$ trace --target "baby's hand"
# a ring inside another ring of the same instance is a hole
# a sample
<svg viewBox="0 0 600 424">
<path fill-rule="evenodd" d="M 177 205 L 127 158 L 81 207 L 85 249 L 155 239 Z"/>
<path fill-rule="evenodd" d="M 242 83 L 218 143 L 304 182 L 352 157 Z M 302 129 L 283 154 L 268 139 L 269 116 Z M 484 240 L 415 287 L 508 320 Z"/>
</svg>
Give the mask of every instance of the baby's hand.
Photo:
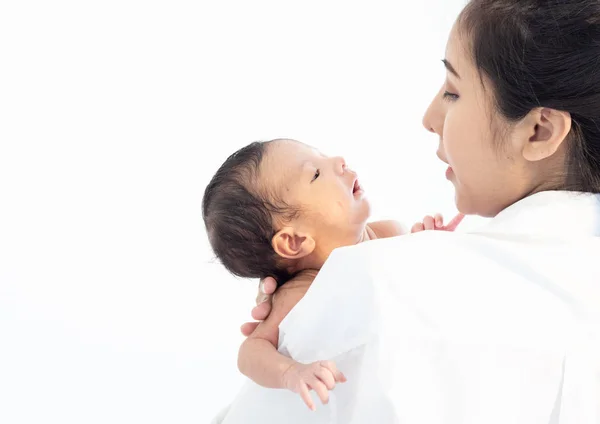
<svg viewBox="0 0 600 424">
<path fill-rule="evenodd" d="M 309 364 L 294 363 L 284 374 L 283 377 L 284 387 L 300 395 L 308 407 L 314 411 L 316 408 L 309 393 L 310 388 L 316 392 L 323 404 L 328 403 L 329 397 L 329 390 L 332 390 L 338 382 L 342 383 L 346 381 L 346 377 L 338 370 L 333 362 L 329 361 L 320 361 Z"/>
<path fill-rule="evenodd" d="M 412 227 L 411 232 L 412 233 L 428 230 L 454 231 L 463 219 L 465 214 L 458 214 L 448 225 L 444 226 L 443 218 L 441 214 L 437 214 L 432 217 L 428 215 L 424 218 L 422 222 L 417 223 Z"/>
</svg>

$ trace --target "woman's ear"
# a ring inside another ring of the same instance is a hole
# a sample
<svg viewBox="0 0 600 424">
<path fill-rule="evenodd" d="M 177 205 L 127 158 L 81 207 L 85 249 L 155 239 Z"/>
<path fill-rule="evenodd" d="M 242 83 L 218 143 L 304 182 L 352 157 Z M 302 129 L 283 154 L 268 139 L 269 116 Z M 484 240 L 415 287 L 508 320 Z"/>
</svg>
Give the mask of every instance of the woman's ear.
<svg viewBox="0 0 600 424">
<path fill-rule="evenodd" d="M 543 160 L 553 155 L 559 148 L 565 140 L 571 129 L 572 122 L 570 113 L 549 108 L 535 108 L 526 116 L 520 124 L 519 132 L 522 143 L 522 154 L 525 160 L 532 162 Z"/>
<path fill-rule="evenodd" d="M 287 259 L 299 259 L 309 255 L 315 250 L 315 241 L 310 235 L 298 233 L 291 227 L 285 227 L 274 235 L 272 239 L 272 245 L 276 253 L 280 256 Z"/>
</svg>

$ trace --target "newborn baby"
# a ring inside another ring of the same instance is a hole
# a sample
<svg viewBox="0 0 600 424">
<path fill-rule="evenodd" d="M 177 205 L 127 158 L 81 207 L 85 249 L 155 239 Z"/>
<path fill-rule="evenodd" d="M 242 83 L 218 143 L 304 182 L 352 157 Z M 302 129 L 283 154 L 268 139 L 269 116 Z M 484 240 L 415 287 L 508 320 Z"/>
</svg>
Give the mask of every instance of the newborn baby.
<svg viewBox="0 0 600 424">
<path fill-rule="evenodd" d="M 318 271 L 334 249 L 380 238 L 399 236 L 406 233 L 402 225 L 395 221 L 367 222 L 370 214 L 370 206 L 355 172 L 349 169 L 341 157 L 327 157 L 314 148 L 295 140 L 277 139 L 269 141 L 252 143 L 230 156 L 215 174 L 205 191 L 202 208 L 205 225 L 212 249 L 224 266 L 234 275 L 249 278 L 274 277 L 280 287 L 273 299 L 273 309 L 268 317 L 240 347 L 238 362 L 240 371 L 259 385 L 270 388 L 286 388 L 299 394 L 310 409 L 316 409 L 308 390 L 314 390 L 324 404 L 328 399 L 328 390 L 333 389 L 336 383 L 346 381 L 344 376 L 330 360 L 303 365 L 277 352 L 279 331 L 277 326 L 305 294 Z M 412 232 L 433 229 L 444 229 L 441 216 L 429 217 L 412 227 Z"/>
</svg>

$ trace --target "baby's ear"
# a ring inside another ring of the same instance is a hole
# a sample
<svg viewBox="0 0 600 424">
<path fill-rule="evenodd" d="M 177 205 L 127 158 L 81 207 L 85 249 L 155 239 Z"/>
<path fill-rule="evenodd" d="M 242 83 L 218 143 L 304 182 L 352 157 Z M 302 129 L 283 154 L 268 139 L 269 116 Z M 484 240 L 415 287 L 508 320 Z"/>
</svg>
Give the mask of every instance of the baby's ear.
<svg viewBox="0 0 600 424">
<path fill-rule="evenodd" d="M 309 255 L 315 250 L 315 240 L 309 235 L 296 232 L 292 227 L 285 227 L 274 235 L 272 239 L 272 245 L 276 253 L 280 256 L 287 259 L 299 259 Z"/>
</svg>

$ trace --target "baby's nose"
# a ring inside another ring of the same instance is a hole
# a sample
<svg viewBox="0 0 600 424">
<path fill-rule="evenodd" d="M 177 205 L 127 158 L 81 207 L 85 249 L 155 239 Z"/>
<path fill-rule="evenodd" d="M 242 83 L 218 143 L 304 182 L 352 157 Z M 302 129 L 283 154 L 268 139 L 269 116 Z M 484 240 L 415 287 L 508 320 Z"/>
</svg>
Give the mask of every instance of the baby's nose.
<svg viewBox="0 0 600 424">
<path fill-rule="evenodd" d="M 346 162 L 345 161 L 343 157 L 336 157 L 334 158 L 335 170 L 341 175 L 343 175 L 347 168 Z"/>
</svg>

